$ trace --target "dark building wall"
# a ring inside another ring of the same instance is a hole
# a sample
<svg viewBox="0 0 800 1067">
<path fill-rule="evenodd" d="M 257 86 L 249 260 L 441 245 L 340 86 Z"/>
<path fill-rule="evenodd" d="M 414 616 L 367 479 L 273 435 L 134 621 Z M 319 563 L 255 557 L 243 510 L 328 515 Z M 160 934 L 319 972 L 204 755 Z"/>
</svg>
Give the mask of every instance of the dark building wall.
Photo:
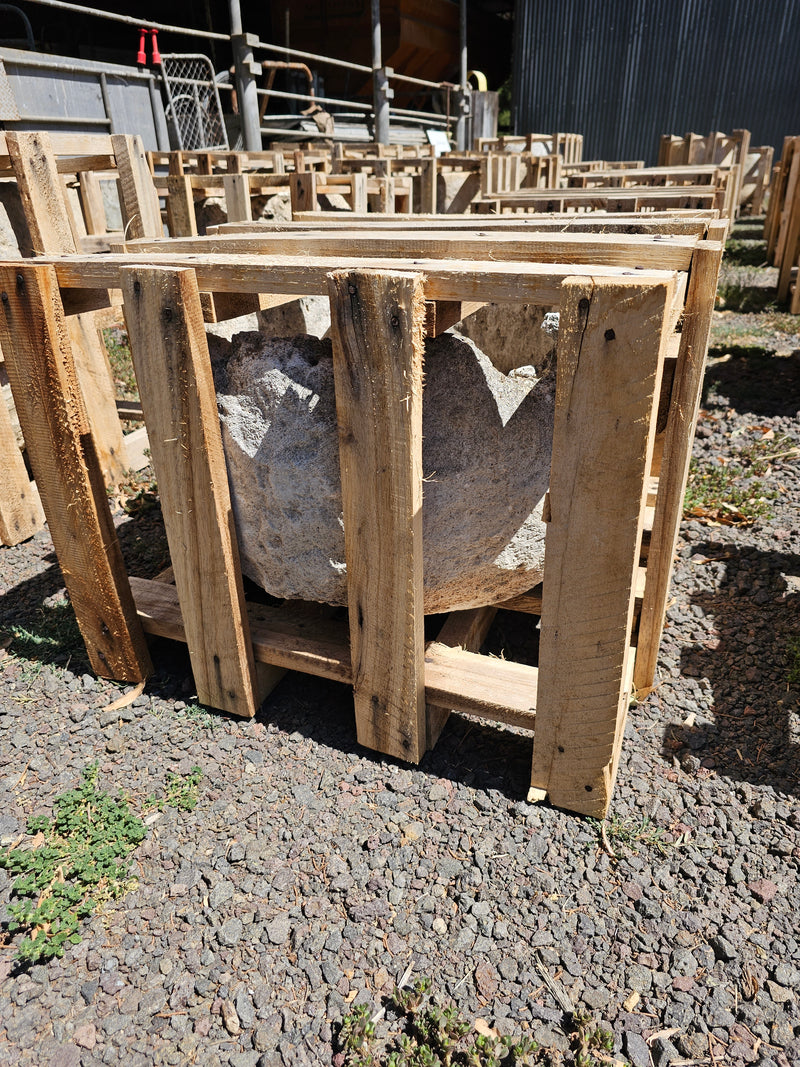
<svg viewBox="0 0 800 1067">
<path fill-rule="evenodd" d="M 660 135 L 751 129 L 753 145 L 770 144 L 780 149 L 784 135 L 800 133 L 800 4 L 793 0 L 624 0 L 517 0 L 514 39 L 513 88 L 513 120 L 516 133 L 565 131 L 585 134 L 584 158 L 656 160 Z"/>
</svg>

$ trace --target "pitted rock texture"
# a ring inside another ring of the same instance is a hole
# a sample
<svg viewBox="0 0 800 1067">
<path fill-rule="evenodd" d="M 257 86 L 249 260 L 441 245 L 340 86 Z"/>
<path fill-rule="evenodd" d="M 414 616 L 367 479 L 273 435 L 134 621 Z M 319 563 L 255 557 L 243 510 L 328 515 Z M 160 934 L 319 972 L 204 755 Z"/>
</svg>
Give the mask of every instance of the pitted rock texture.
<svg viewBox="0 0 800 1067">
<path fill-rule="evenodd" d="M 251 213 L 253 221 L 291 221 L 291 208 L 288 191 L 275 194 L 251 196 Z M 195 202 L 195 217 L 198 234 L 203 236 L 209 227 L 223 224 L 228 221 L 227 206 L 224 196 L 211 196 Z"/>
<path fill-rule="evenodd" d="M 453 327 L 453 332 L 470 339 L 487 355 L 497 369 L 506 374 L 517 367 L 532 366 L 541 377 L 554 371 L 559 319 L 558 313 L 532 304 L 513 305 L 501 304 L 487 304 Z"/>
<path fill-rule="evenodd" d="M 538 380 L 530 367 L 504 376 L 471 341 L 446 334 L 426 343 L 423 412 L 423 531 L 425 611 L 438 612 L 496 603 L 523 592 L 542 579 L 545 528 L 540 515 L 549 480 L 554 400 L 553 377 Z M 215 379 L 243 572 L 273 595 L 342 605 L 347 601 L 344 540 L 331 343 L 305 336 L 267 341 L 259 334 L 245 333 L 233 338 L 230 359 L 215 359 Z"/>
</svg>

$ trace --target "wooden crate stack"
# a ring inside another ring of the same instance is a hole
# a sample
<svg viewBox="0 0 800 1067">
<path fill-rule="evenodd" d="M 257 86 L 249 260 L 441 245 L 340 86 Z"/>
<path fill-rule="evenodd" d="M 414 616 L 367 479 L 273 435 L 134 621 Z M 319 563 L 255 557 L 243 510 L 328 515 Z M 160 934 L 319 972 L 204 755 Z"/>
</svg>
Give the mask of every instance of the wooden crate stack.
<svg viewBox="0 0 800 1067">
<path fill-rule="evenodd" d="M 160 242 L 144 237 L 129 242 L 126 254 L 54 257 L 0 266 L 0 339 L 48 524 L 93 667 L 100 675 L 134 683 L 151 671 L 145 632 L 187 641 L 200 701 L 243 716 L 252 716 L 280 670 L 298 670 L 352 683 L 359 741 L 375 750 L 415 763 L 435 742 L 450 710 L 534 729 L 531 794 L 573 811 L 602 817 L 610 805 L 631 686 L 652 685 L 699 399 L 725 224 L 699 220 L 702 231 L 682 236 L 643 232 L 619 233 L 544 233 L 504 222 L 471 237 L 458 225 L 425 233 L 423 219 L 411 233 L 363 225 L 355 231 L 295 229 Z M 424 641 L 420 505 L 423 333 L 484 302 L 546 306 L 560 310 L 556 414 L 543 587 L 506 606 L 542 618 L 538 668 L 484 656 L 478 652 L 497 606 L 450 614 L 434 641 Z M 205 331 L 203 292 L 286 299 L 322 293 L 330 297 L 346 546 L 349 624 L 340 627 L 291 603 L 272 610 L 245 602 Z M 75 362 L 66 324 L 77 300 L 100 299 L 110 291 L 121 291 L 169 543 L 174 583 L 140 579 L 125 572 L 76 381 Z M 25 386 L 31 380 L 43 383 L 35 396 Z"/>
<path fill-rule="evenodd" d="M 789 308 L 792 314 L 800 313 L 800 287 L 797 283 L 797 269 L 800 258 L 800 137 L 793 136 L 785 138 L 780 161 L 773 178 L 765 223 L 764 236 L 767 243 L 767 259 L 779 269 L 778 284 L 778 300 L 783 301 L 789 300 Z"/>
<path fill-rule="evenodd" d="M 670 135 L 662 135 L 659 146 L 658 166 L 689 165 L 704 164 L 738 168 L 736 196 L 737 213 L 749 215 L 759 215 L 763 208 L 764 201 L 770 182 L 774 149 L 770 146 L 752 147 L 750 131 L 742 129 L 729 134 L 715 131 L 705 136 L 689 133 L 681 137 Z"/>
</svg>

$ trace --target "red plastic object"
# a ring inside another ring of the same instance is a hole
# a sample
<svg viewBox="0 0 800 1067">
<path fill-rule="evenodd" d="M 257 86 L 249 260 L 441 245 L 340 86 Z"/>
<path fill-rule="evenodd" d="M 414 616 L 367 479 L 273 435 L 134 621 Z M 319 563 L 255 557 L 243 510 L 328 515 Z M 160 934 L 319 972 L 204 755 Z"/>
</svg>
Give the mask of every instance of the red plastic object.
<svg viewBox="0 0 800 1067">
<path fill-rule="evenodd" d="M 146 33 L 146 28 L 140 28 L 140 33 L 139 48 L 136 61 L 138 65 L 146 65 L 145 39 Z"/>
<path fill-rule="evenodd" d="M 158 30 L 154 29 L 150 29 L 151 37 L 151 41 L 152 61 L 153 65 L 161 65 L 161 56 L 158 47 L 157 38 Z"/>
</svg>

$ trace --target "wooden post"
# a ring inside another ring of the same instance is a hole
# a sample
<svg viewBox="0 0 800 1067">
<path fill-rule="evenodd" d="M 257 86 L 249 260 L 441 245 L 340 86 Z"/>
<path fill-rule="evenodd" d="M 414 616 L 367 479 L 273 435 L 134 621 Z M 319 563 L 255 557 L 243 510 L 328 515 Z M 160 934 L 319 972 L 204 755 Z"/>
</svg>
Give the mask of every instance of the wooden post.
<svg viewBox="0 0 800 1067">
<path fill-rule="evenodd" d="M 647 689 L 654 684 L 656 668 L 676 544 L 682 515 L 695 429 L 700 403 L 714 301 L 723 248 L 721 243 L 705 242 L 700 244 L 694 253 L 673 389 L 664 436 L 662 460 L 642 605 L 634 673 L 634 685 L 637 690 Z"/>
<path fill-rule="evenodd" d="M 673 282 L 634 289 L 614 280 L 572 279 L 564 281 L 558 351 L 557 398 L 542 604 L 538 699 L 532 770 L 532 795 L 548 794 L 553 805 L 601 818 L 607 813 L 616 773 L 628 702 L 630 642 L 635 586 L 667 331 L 667 312 L 673 300 Z"/>
<path fill-rule="evenodd" d="M 415 274 L 372 271 L 341 271 L 329 275 L 335 386 L 340 446 L 350 632 L 358 742 L 396 758 L 418 763 L 424 753 L 426 742 L 424 679 L 424 615 L 422 581 L 422 383 L 424 302 L 422 278 Z"/>
<path fill-rule="evenodd" d="M 63 576 L 93 670 L 100 676 L 128 682 L 139 682 L 151 672 L 150 657 L 136 612 L 107 500 L 106 491 L 79 390 L 54 268 L 30 264 L 0 267 L 0 341 L 28 453 Z"/>
<path fill-rule="evenodd" d="M 199 701 L 241 716 L 253 717 L 260 703 L 248 623 L 215 395 L 198 289 L 194 270 L 127 266 L 120 274 L 132 354 L 160 495 L 175 578 Z"/>
<path fill-rule="evenodd" d="M 111 140 L 119 174 L 120 200 L 124 217 L 126 239 L 146 238 L 160 238 L 164 236 L 159 202 L 140 137 L 113 133 Z"/>
</svg>

